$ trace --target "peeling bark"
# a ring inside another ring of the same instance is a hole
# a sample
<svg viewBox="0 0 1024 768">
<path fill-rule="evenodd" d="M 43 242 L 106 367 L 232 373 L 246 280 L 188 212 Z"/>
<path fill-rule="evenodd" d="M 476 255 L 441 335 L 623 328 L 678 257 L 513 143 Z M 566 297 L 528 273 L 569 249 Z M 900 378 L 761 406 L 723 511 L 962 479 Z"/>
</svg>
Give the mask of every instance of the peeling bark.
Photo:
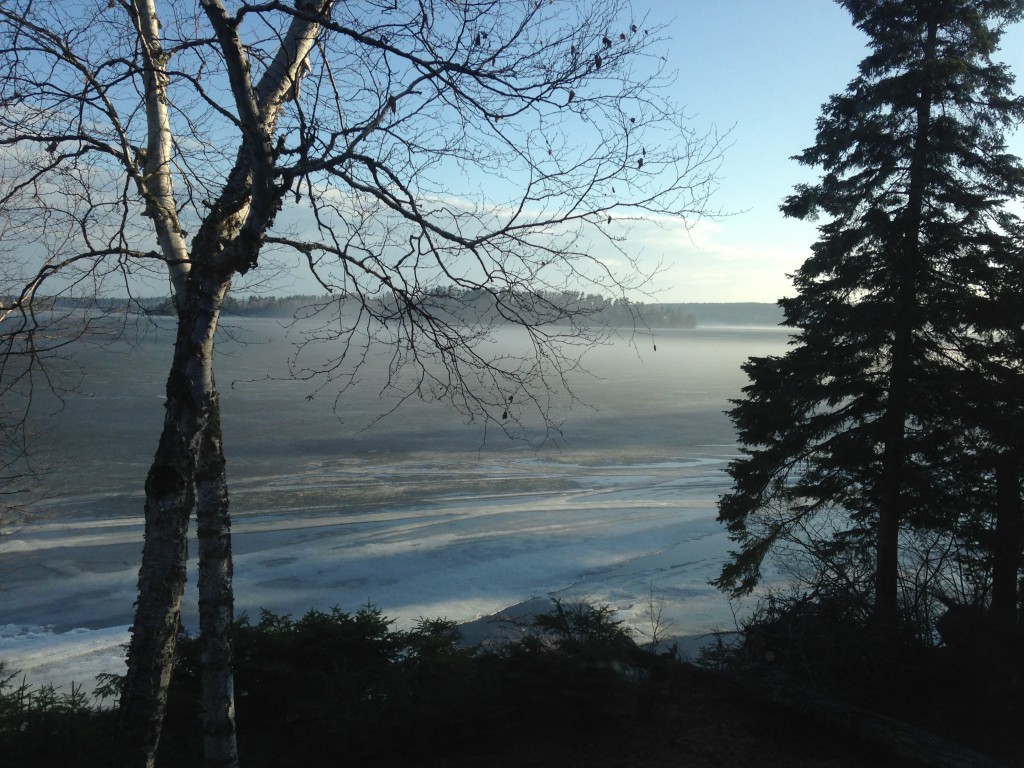
<svg viewBox="0 0 1024 768">
<path fill-rule="evenodd" d="M 186 573 L 188 521 L 193 504 L 192 468 L 190 458 L 187 417 L 175 415 L 184 410 L 169 397 L 166 418 L 155 460 L 146 482 L 145 536 L 142 560 L 146 567 L 140 569 L 136 610 L 128 656 L 128 672 L 120 701 L 122 722 L 126 732 L 124 748 L 132 752 L 123 757 L 126 765 L 153 766 L 166 706 Z"/>
</svg>

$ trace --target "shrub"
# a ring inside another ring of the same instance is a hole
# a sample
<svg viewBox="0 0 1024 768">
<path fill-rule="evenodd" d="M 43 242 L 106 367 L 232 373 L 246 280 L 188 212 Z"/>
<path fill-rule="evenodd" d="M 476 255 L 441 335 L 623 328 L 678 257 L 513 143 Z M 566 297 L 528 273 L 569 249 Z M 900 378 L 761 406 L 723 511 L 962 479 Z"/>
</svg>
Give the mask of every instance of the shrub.
<svg viewBox="0 0 1024 768">
<path fill-rule="evenodd" d="M 635 716 L 644 687 L 635 683 L 658 658 L 639 649 L 608 606 L 554 601 L 551 612 L 534 617 L 522 639 L 491 653 L 463 646 L 457 625 L 444 619 L 422 619 L 410 630 L 400 630 L 375 607 L 366 605 L 354 613 L 311 611 L 298 619 L 263 611 L 255 623 L 243 615 L 234 625 L 236 712 L 240 758 L 247 767 L 314 764 L 406 765 L 492 754 L 496 743 L 541 731 L 557 742 L 603 743 Z M 0 755 L 21 768 L 105 765 L 117 732 L 116 711 L 95 709 L 79 688 L 64 696 L 50 688 L 33 689 L 0 676 Z M 202 764 L 200 641 L 184 633 L 177 644 L 177 659 L 158 760 L 160 768 L 191 768 Z M 116 696 L 119 679 L 107 675 L 102 687 Z"/>
<path fill-rule="evenodd" d="M 424 700 L 445 690 L 444 680 L 459 663 L 468 663 L 468 654 L 457 648 L 459 637 L 455 624 L 441 620 L 422 621 L 410 632 L 399 631 L 376 607 L 366 605 L 351 615 L 335 608 L 328 612 L 312 610 L 298 620 L 264 611 L 255 625 L 243 615 L 234 626 L 236 707 L 240 753 L 248 766 L 278 765 L 283 754 L 296 763 L 333 756 L 341 760 L 367 759 L 379 763 L 396 760 L 419 748 L 431 732 L 422 722 L 437 717 L 437 706 Z M 178 642 L 179 659 L 166 731 L 176 733 L 174 740 L 163 739 L 168 761 L 199 760 L 198 726 L 200 693 L 199 640 L 186 636 Z"/>
<path fill-rule="evenodd" d="M 17 683 L 18 673 L 8 673 L 0 661 L 0 751 L 5 765 L 30 766 L 79 766 L 83 768 L 104 765 L 114 734 L 114 714 L 95 708 L 81 686 L 73 686 L 69 692 L 62 692 L 49 685 L 34 687 L 23 679 Z"/>
</svg>

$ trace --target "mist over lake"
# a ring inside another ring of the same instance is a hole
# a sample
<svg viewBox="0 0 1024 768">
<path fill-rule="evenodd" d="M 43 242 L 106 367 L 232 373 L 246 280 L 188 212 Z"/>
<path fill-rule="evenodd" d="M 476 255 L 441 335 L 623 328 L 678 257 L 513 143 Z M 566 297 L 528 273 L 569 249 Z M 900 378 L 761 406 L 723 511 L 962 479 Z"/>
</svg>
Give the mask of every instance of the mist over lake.
<svg viewBox="0 0 1024 768">
<path fill-rule="evenodd" d="M 569 382 L 579 402 L 573 404 L 563 391 L 553 394 L 552 416 L 561 426 L 561 434 L 547 432 L 527 404 L 515 404 L 513 414 L 526 418 L 525 439 L 510 439 L 492 424 L 470 423 L 448 404 L 408 399 L 396 409 L 396 397 L 381 397 L 387 356 L 370 357 L 358 374 L 358 381 L 335 402 L 337 387 L 287 379 L 287 361 L 299 336 L 276 319 L 228 318 L 222 325 L 217 348 L 217 381 L 222 394 L 223 421 L 234 515 L 307 506 L 301 491 L 275 493 L 273 506 L 264 497 L 286 478 L 297 484 L 308 474 L 318 482 L 329 468 L 361 468 L 360 491 L 341 481 L 335 487 L 337 512 L 348 503 L 368 503 L 387 493 L 388 477 L 373 479 L 374 467 L 405 462 L 446 464 L 510 458 L 612 465 L 666 458 L 733 455 L 734 436 L 725 411 L 746 381 L 739 365 L 749 356 L 782 353 L 789 333 L 779 328 L 713 327 L 620 337 L 588 351 L 583 359 L 585 371 L 572 373 Z M 80 355 L 86 374 L 80 395 L 69 395 L 62 409 L 47 421 L 49 460 L 61 468 L 47 477 L 45 508 L 76 518 L 86 514 L 141 516 L 141 490 L 163 421 L 163 392 L 174 339 L 169 322 L 149 326 L 144 334 Z M 498 332 L 510 336 L 520 333 L 511 328 Z"/>
<path fill-rule="evenodd" d="M 620 338 L 587 352 L 584 372 L 568 379 L 578 402 L 556 391 L 551 412 L 562 432 L 548 434 L 524 402 L 510 416 L 525 420 L 525 438 L 511 440 L 492 424 L 486 430 L 443 403 L 412 400 L 378 421 L 396 403 L 380 397 L 386 354 L 369 358 L 356 383 L 336 403 L 330 387 L 316 393 L 311 383 L 283 379 L 295 339 L 274 319 L 229 318 L 218 340 L 217 380 L 221 393 L 234 534 L 237 610 L 253 614 L 261 607 L 292 615 L 337 606 L 350 611 L 370 601 L 405 625 L 421 616 L 444 616 L 465 622 L 536 596 L 583 596 L 610 603 L 628 623 L 642 625 L 644 606 L 656 594 L 677 633 L 696 633 L 729 623 L 730 607 L 706 582 L 715 575 L 730 544 L 715 519 L 717 497 L 727 489 L 726 463 L 738 453 L 726 410 L 746 382 L 740 366 L 748 357 L 783 353 L 789 336 L 781 328 L 707 327 Z M 17 655 L 19 628 L 45 626 L 58 633 L 85 627 L 115 650 L 119 637 L 95 632 L 130 624 L 142 538 L 143 486 L 162 423 L 164 382 L 174 337 L 169 324 L 84 355 L 83 394 L 72 396 L 48 422 L 52 471 L 30 520 L 0 540 L 0 627 L 8 625 L 9 646 L 0 643 L 0 656 Z M 187 627 L 195 625 L 194 561 L 183 615 Z M 497 348 L 518 343 L 515 329 L 500 329 Z"/>
</svg>

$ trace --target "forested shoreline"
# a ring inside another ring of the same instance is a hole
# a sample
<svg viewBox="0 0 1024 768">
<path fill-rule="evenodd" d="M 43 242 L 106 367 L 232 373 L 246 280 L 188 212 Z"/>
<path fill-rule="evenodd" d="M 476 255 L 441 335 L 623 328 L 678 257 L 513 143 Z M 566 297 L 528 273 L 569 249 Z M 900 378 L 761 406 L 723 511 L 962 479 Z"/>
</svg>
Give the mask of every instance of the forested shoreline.
<svg viewBox="0 0 1024 768">
<path fill-rule="evenodd" d="M 577 319 L 611 327 L 690 328 L 713 326 L 779 326 L 785 318 L 778 303 L 762 302 L 629 302 L 593 295 L 563 293 L 543 298 L 554 306 L 572 310 L 579 315 Z M 243 299 L 227 297 L 223 310 L 224 316 L 265 317 L 291 319 L 304 317 L 313 309 L 335 303 L 342 307 L 348 301 L 356 308 L 363 300 L 356 297 L 340 297 L 328 295 L 296 294 L 283 296 L 251 295 Z M 173 316 L 175 312 L 171 297 L 149 296 L 125 298 L 89 299 L 89 307 L 142 315 Z M 488 302 L 479 293 L 472 295 L 468 292 L 433 293 L 438 306 L 443 305 L 438 296 L 449 304 L 448 309 L 454 313 L 456 301 L 460 310 L 473 312 L 473 319 L 477 319 Z M 81 301 L 65 297 L 55 297 L 47 304 L 54 309 L 85 308 Z M 502 318 L 498 315 L 492 318 L 500 323 Z M 47 306 L 41 298 L 39 306 Z"/>
</svg>

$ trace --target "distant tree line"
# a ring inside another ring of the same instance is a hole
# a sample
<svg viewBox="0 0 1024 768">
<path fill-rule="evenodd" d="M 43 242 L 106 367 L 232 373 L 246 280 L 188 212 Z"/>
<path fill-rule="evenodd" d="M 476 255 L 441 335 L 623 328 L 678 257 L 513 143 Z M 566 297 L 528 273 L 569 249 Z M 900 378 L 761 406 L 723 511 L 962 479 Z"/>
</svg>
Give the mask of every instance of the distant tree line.
<svg viewBox="0 0 1024 768">
<path fill-rule="evenodd" d="M 563 316 L 571 309 L 575 319 L 613 327 L 688 328 L 710 325 L 776 326 L 782 324 L 783 314 L 778 304 L 754 302 L 694 303 L 661 302 L 655 303 L 635 302 L 580 292 L 564 291 L 560 292 L 538 292 L 530 296 L 536 307 L 536 318 L 542 318 L 544 305 Z M 450 317 L 469 314 L 476 320 L 482 318 L 498 323 L 513 322 L 501 314 L 499 297 L 486 290 L 445 287 L 430 292 L 422 298 L 432 311 L 443 310 Z M 251 295 L 246 298 L 229 297 L 225 302 L 225 315 L 260 317 L 290 317 L 302 314 L 303 310 L 333 301 L 335 297 L 318 295 L 260 296 Z M 147 313 L 172 315 L 174 311 L 172 300 L 166 296 L 136 299 L 137 306 Z M 352 296 L 351 302 L 363 301 Z M 554 319 L 555 324 L 565 320 Z"/>
</svg>

